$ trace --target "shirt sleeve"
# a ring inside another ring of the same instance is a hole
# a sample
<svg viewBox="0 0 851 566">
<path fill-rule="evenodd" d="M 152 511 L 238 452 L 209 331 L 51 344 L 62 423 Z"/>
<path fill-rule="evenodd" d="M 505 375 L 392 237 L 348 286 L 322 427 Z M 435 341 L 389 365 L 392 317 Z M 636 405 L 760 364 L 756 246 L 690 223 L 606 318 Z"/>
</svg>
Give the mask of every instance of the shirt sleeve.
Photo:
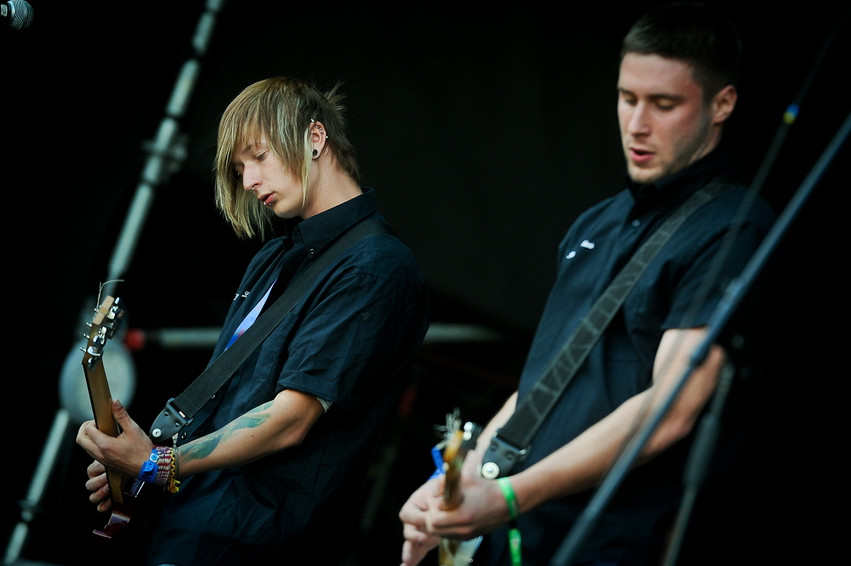
<svg viewBox="0 0 851 566">
<path fill-rule="evenodd" d="M 368 271 L 348 271 L 337 279 L 306 309 L 287 349 L 286 358 L 278 379 L 278 390 L 289 388 L 312 394 L 328 402 L 345 406 L 362 402 L 369 391 L 382 386 L 381 380 L 393 374 L 387 370 L 399 364 L 399 356 L 410 354 L 412 308 L 416 291 L 410 272 L 403 264 L 394 267 Z"/>
<path fill-rule="evenodd" d="M 670 311 L 663 325 L 667 328 L 679 328 L 701 326 L 708 323 L 719 306 L 732 281 L 739 277 L 758 248 L 766 233 L 765 227 L 752 223 L 745 223 L 733 233 L 723 232 L 713 237 L 710 243 L 698 248 L 698 252 L 687 260 L 687 268 L 684 275 L 676 286 Z"/>
</svg>

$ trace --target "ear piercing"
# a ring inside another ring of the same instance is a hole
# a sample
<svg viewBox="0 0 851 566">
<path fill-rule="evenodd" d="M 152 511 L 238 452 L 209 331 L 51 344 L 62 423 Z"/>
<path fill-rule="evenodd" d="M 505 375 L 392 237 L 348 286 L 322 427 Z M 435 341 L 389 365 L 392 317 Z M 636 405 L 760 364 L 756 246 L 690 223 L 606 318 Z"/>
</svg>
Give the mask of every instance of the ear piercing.
<svg viewBox="0 0 851 566">
<path fill-rule="evenodd" d="M 327 139 L 330 137 L 326 135 L 321 127 L 322 126 L 317 126 L 318 131 L 320 134 L 321 135 L 325 135 L 325 138 Z M 311 118 L 310 120 L 311 124 L 315 123 L 315 119 Z"/>
<path fill-rule="evenodd" d="M 330 138 L 324 132 L 321 126 L 315 124 L 315 119 L 311 118 L 310 120 L 311 124 L 314 124 L 319 134 L 327 139 Z M 316 149 L 312 149 L 312 157 L 314 160 L 318 158 L 320 152 Z"/>
</svg>

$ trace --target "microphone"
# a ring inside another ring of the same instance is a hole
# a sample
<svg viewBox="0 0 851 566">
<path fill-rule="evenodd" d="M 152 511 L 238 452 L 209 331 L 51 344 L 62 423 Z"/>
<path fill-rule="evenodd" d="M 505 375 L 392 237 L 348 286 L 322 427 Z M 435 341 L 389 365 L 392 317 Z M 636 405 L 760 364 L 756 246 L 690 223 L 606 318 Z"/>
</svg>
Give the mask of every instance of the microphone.
<svg viewBox="0 0 851 566">
<path fill-rule="evenodd" d="M 0 3 L 0 17 L 11 29 L 22 29 L 30 26 L 33 19 L 33 10 L 29 3 L 24 0 L 8 0 L 5 2 Z"/>
</svg>

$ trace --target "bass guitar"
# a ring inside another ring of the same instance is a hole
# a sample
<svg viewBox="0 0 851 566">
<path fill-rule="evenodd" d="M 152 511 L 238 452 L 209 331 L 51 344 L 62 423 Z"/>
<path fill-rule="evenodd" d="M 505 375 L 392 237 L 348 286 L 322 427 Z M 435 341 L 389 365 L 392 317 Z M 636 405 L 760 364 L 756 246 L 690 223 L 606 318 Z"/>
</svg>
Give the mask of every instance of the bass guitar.
<svg viewBox="0 0 851 566">
<path fill-rule="evenodd" d="M 115 437 L 121 432 L 112 415 L 112 398 L 103 362 L 103 352 L 107 343 L 117 332 L 125 314 L 119 300 L 108 295 L 98 308 L 91 323 L 86 344 L 83 349 L 84 354 L 82 363 L 95 422 L 98 429 L 106 434 Z M 114 470 L 106 469 L 112 503 L 110 517 L 103 528 L 92 530 L 97 541 L 109 541 L 122 530 L 130 522 L 135 499 L 139 496 L 143 482 Z"/>
<path fill-rule="evenodd" d="M 457 409 L 454 413 L 447 415 L 443 454 L 443 470 L 445 474 L 445 480 L 443 494 L 444 508 L 450 510 L 458 507 L 461 502 L 461 493 L 459 487 L 461 471 L 468 452 L 475 447 L 481 428 L 470 421 L 462 426 Z M 441 537 L 438 548 L 438 556 L 439 566 L 466 566 L 472 563 L 472 559 L 481 541 L 481 536 L 465 541 Z"/>
</svg>

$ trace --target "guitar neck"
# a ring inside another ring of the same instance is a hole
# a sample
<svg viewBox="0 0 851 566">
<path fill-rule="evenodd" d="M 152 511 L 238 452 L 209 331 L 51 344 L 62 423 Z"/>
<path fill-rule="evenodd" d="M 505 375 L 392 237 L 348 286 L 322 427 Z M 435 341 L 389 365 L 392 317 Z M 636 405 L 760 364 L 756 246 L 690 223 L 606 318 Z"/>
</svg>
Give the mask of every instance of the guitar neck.
<svg viewBox="0 0 851 566">
<path fill-rule="evenodd" d="M 92 322 L 88 343 L 85 348 L 82 363 L 95 421 L 98 429 L 109 436 L 116 437 L 120 433 L 119 428 L 112 415 L 112 398 L 103 363 L 103 355 L 106 342 L 115 333 L 124 313 L 118 306 L 118 300 L 108 296 L 100 306 Z M 107 470 L 113 503 L 119 504 L 123 503 L 125 476 L 112 470 Z"/>
<path fill-rule="evenodd" d="M 119 433 L 119 429 L 112 415 L 111 406 L 112 402 L 111 393 L 102 363 L 99 363 L 90 368 L 85 366 L 85 374 L 96 425 L 99 430 L 110 436 L 116 437 Z M 107 470 L 107 476 L 109 483 L 113 502 L 119 504 L 123 503 L 123 486 L 125 482 L 125 476 L 112 470 Z"/>
<path fill-rule="evenodd" d="M 84 351 L 82 365 L 96 425 L 101 432 L 116 438 L 120 433 L 119 427 L 112 414 L 112 398 L 103 362 L 104 349 L 107 341 L 115 335 L 125 313 L 116 298 L 107 296 L 96 312 Z M 141 491 L 144 482 L 115 470 L 106 469 L 106 473 L 112 502 L 111 514 L 104 528 L 94 530 L 93 534 L 98 542 L 110 541 L 122 531 L 130 521 L 132 505 Z"/>
<path fill-rule="evenodd" d="M 463 432 L 459 430 L 452 433 L 455 438 L 451 439 L 447 447 L 444 457 L 446 465 L 445 472 L 445 479 L 443 497 L 445 508 L 449 510 L 454 509 L 460 505 L 461 495 L 458 485 L 460 480 L 461 471 L 466 455 L 467 450 L 463 445 Z"/>
<path fill-rule="evenodd" d="M 85 374 L 95 421 L 99 430 L 109 435 L 114 437 L 118 435 L 118 427 L 112 415 L 111 408 L 112 399 L 110 390 L 102 363 L 90 368 L 86 368 Z"/>
<path fill-rule="evenodd" d="M 468 453 L 475 445 L 480 431 L 478 426 L 468 422 L 463 429 L 457 425 L 448 428 L 446 439 L 447 443 L 443 453 L 445 477 L 443 495 L 444 507 L 448 510 L 457 508 L 461 503 L 460 479 L 463 466 Z M 438 566 L 456 566 L 469 565 L 472 561 L 472 555 L 478 546 L 477 542 L 462 541 L 455 539 L 441 538 L 438 547 Z M 453 420 L 457 421 L 457 414 Z"/>
</svg>

